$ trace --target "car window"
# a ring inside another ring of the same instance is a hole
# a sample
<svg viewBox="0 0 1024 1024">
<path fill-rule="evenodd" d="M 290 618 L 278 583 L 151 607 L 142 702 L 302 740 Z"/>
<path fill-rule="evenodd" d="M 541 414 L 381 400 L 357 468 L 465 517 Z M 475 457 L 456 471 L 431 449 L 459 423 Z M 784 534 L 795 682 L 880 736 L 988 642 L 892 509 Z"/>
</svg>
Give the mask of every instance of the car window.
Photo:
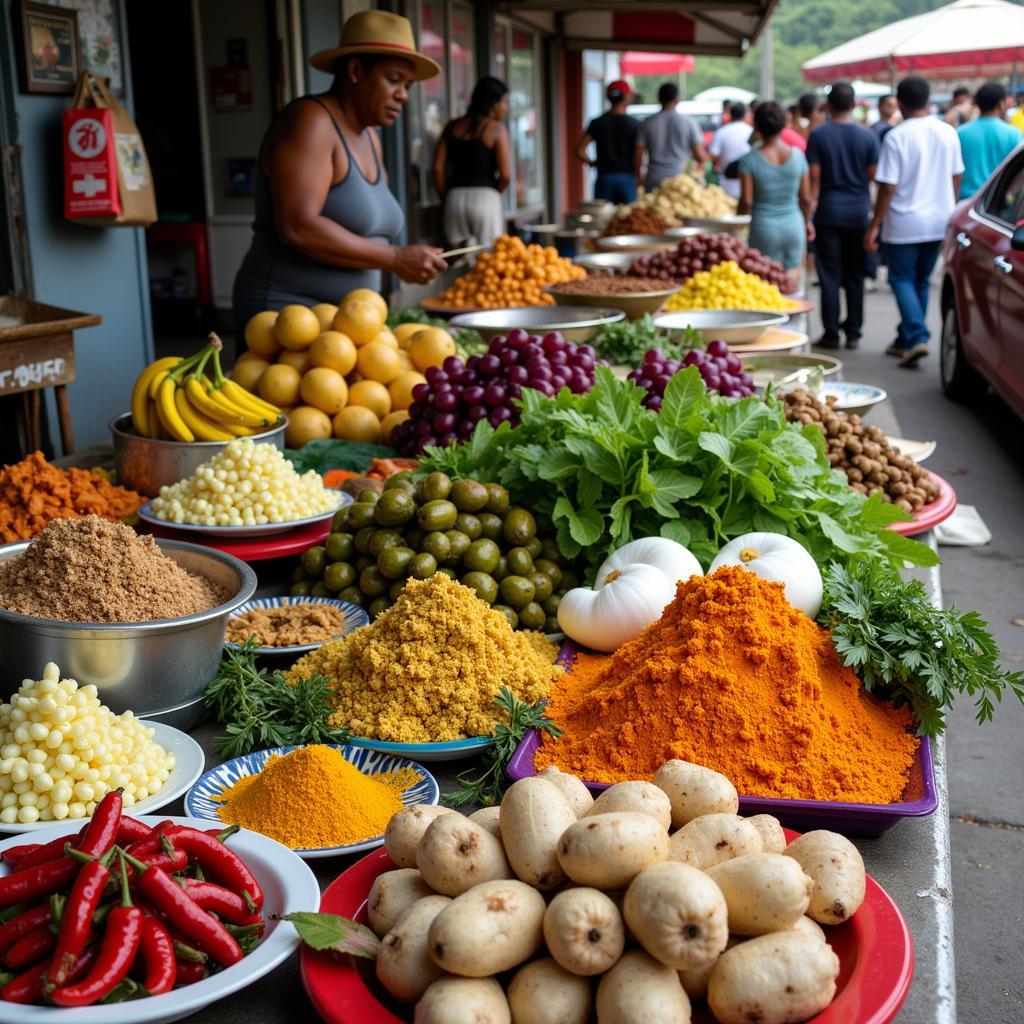
<svg viewBox="0 0 1024 1024">
<path fill-rule="evenodd" d="M 1017 212 L 1024 197 L 1024 155 L 1021 158 L 1008 165 L 990 190 L 985 199 L 985 213 L 1008 225 L 1015 225 L 1018 217 Z"/>
</svg>

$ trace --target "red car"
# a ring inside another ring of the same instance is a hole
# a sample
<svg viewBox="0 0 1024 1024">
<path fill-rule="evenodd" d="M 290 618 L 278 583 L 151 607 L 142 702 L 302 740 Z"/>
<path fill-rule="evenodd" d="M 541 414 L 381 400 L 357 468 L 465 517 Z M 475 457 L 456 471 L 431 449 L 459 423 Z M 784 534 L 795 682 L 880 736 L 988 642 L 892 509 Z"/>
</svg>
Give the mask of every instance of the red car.
<svg viewBox="0 0 1024 1024">
<path fill-rule="evenodd" d="M 950 398 L 963 401 L 981 398 L 989 386 L 1024 420 L 1024 221 L 1024 145 L 1011 154 L 974 196 L 957 207 L 950 219 L 943 245 L 944 264 L 941 306 L 943 320 L 940 350 L 940 370 L 943 392 Z"/>
</svg>

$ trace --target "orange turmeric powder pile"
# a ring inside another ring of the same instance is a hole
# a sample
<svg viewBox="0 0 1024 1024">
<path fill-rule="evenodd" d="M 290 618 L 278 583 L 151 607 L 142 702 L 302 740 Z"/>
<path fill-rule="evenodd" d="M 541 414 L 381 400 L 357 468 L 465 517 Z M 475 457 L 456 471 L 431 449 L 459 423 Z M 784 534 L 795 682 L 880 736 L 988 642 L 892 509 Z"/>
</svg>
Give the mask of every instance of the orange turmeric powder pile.
<svg viewBox="0 0 1024 1024">
<path fill-rule="evenodd" d="M 325 745 L 309 745 L 282 755 L 271 756 L 258 774 L 243 777 L 220 794 L 219 815 L 222 821 L 259 832 L 293 849 L 311 849 L 351 844 L 382 835 L 391 816 L 403 808 L 402 791 L 420 780 L 421 774 L 410 768 L 364 776 L 339 750 Z"/>
<path fill-rule="evenodd" d="M 884 804 L 900 800 L 919 741 L 907 731 L 915 725 L 911 712 L 868 695 L 852 670 L 841 665 L 828 632 L 786 601 L 783 584 L 768 582 L 739 567 L 723 567 L 710 577 L 694 577 L 678 586 L 676 597 L 658 621 L 610 656 L 579 655 L 571 671 L 555 682 L 548 713 L 565 732 L 559 740 L 546 736 L 535 760 L 538 770 L 551 764 L 589 781 L 612 782 L 651 776 L 667 759 L 678 758 L 712 768 L 729 777 L 741 795 Z"/>
<path fill-rule="evenodd" d="M 41 452 L 37 451 L 19 462 L 0 469 L 0 542 L 5 543 L 30 539 L 40 533 L 49 522 L 55 519 L 81 518 L 91 514 L 115 521 L 135 514 L 146 498 L 133 491 L 112 484 L 97 474 L 76 467 L 65 471 L 48 463 Z"/>
</svg>

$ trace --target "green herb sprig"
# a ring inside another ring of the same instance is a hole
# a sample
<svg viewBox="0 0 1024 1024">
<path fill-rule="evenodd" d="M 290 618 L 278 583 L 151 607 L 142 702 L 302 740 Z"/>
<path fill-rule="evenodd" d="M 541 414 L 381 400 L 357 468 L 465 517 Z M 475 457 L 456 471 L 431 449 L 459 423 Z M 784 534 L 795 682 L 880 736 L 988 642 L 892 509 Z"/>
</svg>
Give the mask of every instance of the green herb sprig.
<svg viewBox="0 0 1024 1024">
<path fill-rule="evenodd" d="M 494 743 L 484 751 L 484 772 L 474 777 L 473 770 L 458 775 L 459 789 L 445 798 L 445 804 L 455 807 L 471 804 L 489 806 L 499 802 L 505 785 L 505 773 L 507 766 L 524 735 L 531 729 L 541 729 L 556 738 L 562 735 L 562 730 L 546 717 L 544 702 L 531 705 L 518 699 L 508 687 L 502 687 L 492 702 L 508 715 L 508 724 L 498 724 L 492 732 Z"/>
<path fill-rule="evenodd" d="M 207 688 L 205 696 L 207 706 L 225 728 L 225 734 L 216 741 L 215 748 L 219 756 L 228 759 L 266 747 L 303 745 L 320 743 L 345 744 L 349 737 L 348 731 L 330 726 L 330 683 L 325 677 L 315 674 L 300 679 L 292 686 L 281 673 L 257 667 L 254 639 L 250 638 L 239 650 L 226 649 L 217 674 Z"/>
<path fill-rule="evenodd" d="M 598 356 L 615 365 L 637 365 L 647 350 L 654 348 L 660 349 L 667 357 L 680 359 L 688 349 L 701 346 L 701 339 L 698 333 L 688 328 L 673 337 L 656 327 L 650 315 L 646 315 L 635 321 L 623 320 L 603 327 L 593 339 L 592 344 Z"/>
<path fill-rule="evenodd" d="M 897 704 L 909 706 L 917 717 L 921 734 L 934 738 L 945 729 L 945 711 L 952 707 L 956 695 L 974 696 L 978 725 L 993 719 L 994 701 L 1000 701 L 1007 690 L 1024 703 L 1024 673 L 1003 671 L 998 664 L 998 648 L 979 613 L 934 607 L 920 581 L 904 581 L 883 563 L 863 558 L 846 567 L 832 563 L 824 573 L 824 599 L 819 621 L 831 630 L 836 649 L 845 664 L 857 671 L 868 691 L 877 690 Z"/>
</svg>

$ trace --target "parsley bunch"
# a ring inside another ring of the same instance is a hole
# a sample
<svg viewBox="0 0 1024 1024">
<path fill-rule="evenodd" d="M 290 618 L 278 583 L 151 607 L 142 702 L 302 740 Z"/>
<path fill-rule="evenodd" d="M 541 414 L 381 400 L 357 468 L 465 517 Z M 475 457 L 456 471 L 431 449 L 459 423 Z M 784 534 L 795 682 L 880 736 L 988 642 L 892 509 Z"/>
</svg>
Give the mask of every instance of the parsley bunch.
<svg viewBox="0 0 1024 1024">
<path fill-rule="evenodd" d="M 945 729 L 944 714 L 959 693 L 974 697 L 978 724 L 992 719 L 995 701 L 1000 701 L 1006 689 L 1024 703 L 1024 673 L 1003 671 L 998 664 L 998 648 L 978 612 L 961 612 L 954 606 L 946 610 L 934 607 L 920 582 L 903 580 L 883 563 L 862 558 L 847 567 L 831 564 L 824 574 L 824 600 L 819 621 L 831 631 L 837 652 L 847 666 L 857 670 L 868 692 L 878 688 L 895 703 L 910 706 L 920 723 L 919 732 L 933 738 Z"/>
</svg>

